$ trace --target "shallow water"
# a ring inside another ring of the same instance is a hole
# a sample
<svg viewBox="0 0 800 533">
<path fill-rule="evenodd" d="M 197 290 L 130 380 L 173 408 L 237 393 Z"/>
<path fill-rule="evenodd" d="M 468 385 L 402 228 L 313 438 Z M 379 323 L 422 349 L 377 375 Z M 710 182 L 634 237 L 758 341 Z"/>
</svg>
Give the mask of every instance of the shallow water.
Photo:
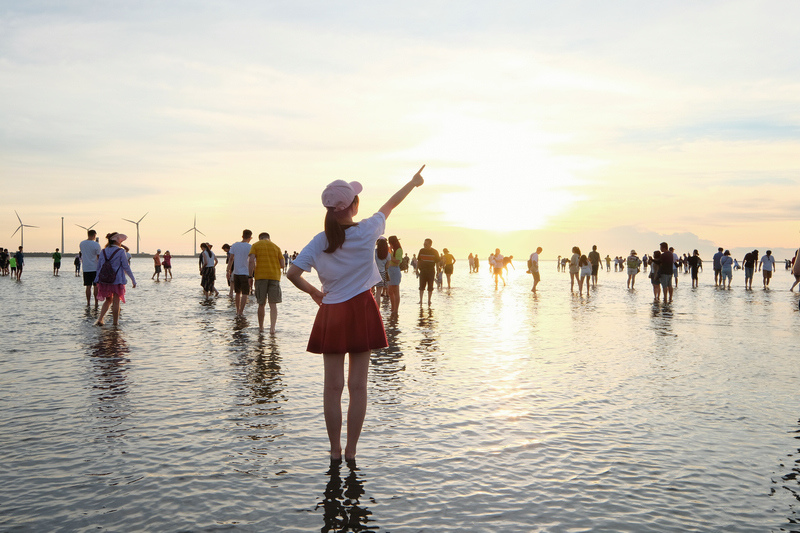
<svg viewBox="0 0 800 533">
<path fill-rule="evenodd" d="M 29 259 L 22 283 L 0 277 L 3 334 L 0 352 L 0 530 L 7 531 L 516 531 L 746 532 L 800 531 L 800 416 L 797 342 L 798 294 L 788 292 L 792 277 L 781 269 L 769 290 L 744 291 L 740 272 L 731 291 L 714 289 L 712 273 L 701 274 L 701 288 L 691 289 L 688 275 L 681 274 L 673 305 L 654 304 L 648 280 L 640 275 L 634 292 L 625 289 L 625 274 L 601 272 L 598 287 L 583 297 L 570 294 L 568 276 L 545 261 L 538 295 L 532 295 L 524 268 L 511 272 L 509 286 L 495 291 L 487 270 L 470 275 L 459 261 L 451 290 L 435 291 L 431 308 L 418 306 L 413 274 L 404 276 L 399 320 L 386 320 L 390 347 L 372 355 L 370 401 L 356 469 L 329 469 L 321 400 L 322 357 L 304 352 L 316 305 L 284 280 L 277 336 L 260 336 L 252 303 L 245 322 L 237 322 L 227 297 L 204 303 L 194 260 L 174 259 L 174 281 L 151 282 L 148 260 L 134 262 L 140 285 L 129 290 L 119 328 L 92 326 L 97 310 L 85 306 L 81 281 L 67 269 L 54 279 L 47 259 Z"/>
</svg>

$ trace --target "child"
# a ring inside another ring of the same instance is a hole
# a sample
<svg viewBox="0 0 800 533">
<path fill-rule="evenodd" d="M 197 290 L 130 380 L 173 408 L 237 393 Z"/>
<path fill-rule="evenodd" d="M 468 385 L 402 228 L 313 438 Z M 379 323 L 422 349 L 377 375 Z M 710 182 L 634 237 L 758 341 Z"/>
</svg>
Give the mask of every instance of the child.
<svg viewBox="0 0 800 533">
<path fill-rule="evenodd" d="M 346 461 L 354 461 L 367 406 L 367 379 L 370 351 L 388 346 L 380 312 L 370 290 L 380 279 L 374 258 L 375 242 L 384 232 L 386 219 L 395 207 L 400 204 L 411 191 L 425 182 L 421 175 L 424 165 L 410 181 L 391 197 L 377 213 L 356 224 L 352 218 L 358 214 L 359 198 L 362 187 L 360 183 L 337 180 L 329 184 L 322 193 L 322 203 L 326 208 L 325 231 L 316 235 L 294 260 L 286 276 L 299 289 L 309 294 L 320 307 L 314 323 L 307 348 L 308 352 L 324 354 L 324 386 L 323 409 L 330 445 L 330 457 L 332 461 L 341 461 L 343 452 Z M 343 451 L 340 442 L 342 420 L 341 397 L 344 385 L 344 360 L 349 352 L 348 388 L 350 397 L 347 420 L 347 442 Z M 322 285 L 322 291 L 303 278 L 303 272 L 310 272 L 312 267 L 316 269 Z"/>
</svg>

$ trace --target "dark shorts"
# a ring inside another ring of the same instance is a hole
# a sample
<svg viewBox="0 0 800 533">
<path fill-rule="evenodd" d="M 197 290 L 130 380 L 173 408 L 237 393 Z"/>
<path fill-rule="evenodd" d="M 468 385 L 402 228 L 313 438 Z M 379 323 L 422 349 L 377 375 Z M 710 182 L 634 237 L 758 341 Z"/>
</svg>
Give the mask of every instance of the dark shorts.
<svg viewBox="0 0 800 533">
<path fill-rule="evenodd" d="M 282 294 L 279 280 L 269 279 L 256 279 L 254 283 L 254 292 L 259 305 L 263 305 L 268 302 L 271 304 L 275 303 L 276 304 L 282 302 Z"/>
<path fill-rule="evenodd" d="M 60 262 L 54 262 L 54 268 L 60 268 L 61 264 Z"/>
<path fill-rule="evenodd" d="M 435 277 L 435 272 L 426 270 L 419 272 L 419 290 L 425 290 L 426 286 L 428 291 L 432 291 Z"/>
<path fill-rule="evenodd" d="M 83 282 L 84 286 L 91 286 L 95 284 L 94 282 L 96 277 L 96 272 L 94 271 L 89 271 L 91 272 L 84 271 L 83 274 Z"/>
<path fill-rule="evenodd" d="M 447 275 L 452 275 L 454 269 L 453 265 L 445 265 L 444 268 L 444 273 Z"/>
<path fill-rule="evenodd" d="M 772 271 L 766 270 L 762 270 L 764 279 L 770 279 L 772 276 Z"/>
<path fill-rule="evenodd" d="M 672 286 L 671 285 L 672 279 L 674 274 L 670 273 L 668 274 L 664 274 L 660 275 L 660 282 L 663 288 L 667 288 Z"/>
<path fill-rule="evenodd" d="M 161 265 L 156 265 L 155 268 L 155 273 L 160 273 L 162 270 Z"/>
<path fill-rule="evenodd" d="M 249 275 L 233 275 L 233 282 L 234 292 L 238 294 L 240 293 L 245 295 L 249 295 L 250 291 L 249 280 Z"/>
<path fill-rule="evenodd" d="M 535 271 L 531 273 L 535 282 L 539 282 L 540 280 L 540 273 L 537 271 Z"/>
<path fill-rule="evenodd" d="M 594 265 L 593 263 L 592 268 L 592 276 L 596 276 L 598 273 L 599 265 Z"/>
<path fill-rule="evenodd" d="M 745 267 L 744 269 L 745 273 L 745 279 L 749 279 L 753 278 L 754 272 L 754 268 L 749 267 Z"/>
</svg>

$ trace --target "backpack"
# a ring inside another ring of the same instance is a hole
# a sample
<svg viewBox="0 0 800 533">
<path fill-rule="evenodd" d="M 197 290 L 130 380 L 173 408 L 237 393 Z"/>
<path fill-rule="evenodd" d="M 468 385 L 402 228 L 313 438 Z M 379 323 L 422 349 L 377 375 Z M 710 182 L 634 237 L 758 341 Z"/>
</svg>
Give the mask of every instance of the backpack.
<svg viewBox="0 0 800 533">
<path fill-rule="evenodd" d="M 115 270 L 111 265 L 110 260 L 121 250 L 118 247 L 112 254 L 110 258 L 107 255 L 105 250 L 103 251 L 104 259 L 104 263 L 99 272 L 98 280 L 100 283 L 111 284 L 115 283 L 117 271 L 120 269 Z"/>
</svg>

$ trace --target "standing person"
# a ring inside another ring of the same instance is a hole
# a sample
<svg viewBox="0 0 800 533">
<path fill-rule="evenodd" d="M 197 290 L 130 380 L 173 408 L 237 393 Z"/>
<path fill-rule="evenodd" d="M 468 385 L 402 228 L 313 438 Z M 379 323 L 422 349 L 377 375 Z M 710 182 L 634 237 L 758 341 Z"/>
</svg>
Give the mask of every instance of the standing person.
<svg viewBox="0 0 800 533">
<path fill-rule="evenodd" d="M 428 238 L 424 240 L 423 247 L 417 254 L 418 261 L 419 281 L 419 291 L 420 295 L 419 304 L 422 305 L 424 291 L 427 287 L 428 295 L 428 305 L 431 306 L 431 298 L 433 290 L 433 286 L 436 274 L 436 268 L 440 260 L 439 252 L 432 247 L 432 240 Z"/>
<path fill-rule="evenodd" d="M 259 240 L 251 246 L 249 254 L 249 273 L 254 279 L 256 297 L 258 304 L 259 331 L 264 332 L 265 305 L 269 303 L 270 313 L 270 335 L 274 335 L 278 313 L 277 304 L 282 302 L 282 295 L 280 285 L 281 275 L 285 266 L 284 258 L 278 246 L 271 241 L 269 233 L 263 231 L 259 236 Z"/>
<path fill-rule="evenodd" d="M 447 280 L 447 288 L 450 289 L 451 287 L 451 276 L 454 270 L 454 265 L 456 261 L 455 257 L 451 254 L 447 248 L 443 248 L 443 254 L 441 258 L 443 265 L 444 274 Z"/>
<path fill-rule="evenodd" d="M 635 250 L 631 250 L 630 255 L 627 257 L 626 262 L 628 278 L 627 281 L 627 287 L 630 289 L 634 289 L 635 282 L 635 278 L 639 271 L 639 268 L 642 262 L 638 257 Z"/>
<path fill-rule="evenodd" d="M 610 272 L 611 260 L 610 255 L 607 255 L 605 259 L 607 267 L 607 272 Z"/>
<path fill-rule="evenodd" d="M 557 258 L 557 272 L 560 272 L 561 270 L 561 258 L 560 254 Z"/>
<path fill-rule="evenodd" d="M 759 270 L 761 270 L 763 274 L 763 281 L 764 289 L 768 289 L 770 280 L 776 268 L 774 256 L 772 256 L 771 250 L 767 250 L 766 255 L 761 258 L 759 265 Z"/>
<path fill-rule="evenodd" d="M 471 252 L 468 256 L 468 259 L 469 273 L 472 273 L 473 271 L 473 255 Z"/>
<path fill-rule="evenodd" d="M 692 256 L 688 257 L 687 260 L 691 273 L 692 285 L 693 288 L 697 288 L 699 284 L 698 273 L 702 268 L 702 261 L 699 255 L 699 251 L 695 249 Z"/>
<path fill-rule="evenodd" d="M 390 260 L 387 267 L 388 279 L 388 292 L 390 301 L 391 313 L 395 317 L 398 313 L 400 298 L 399 286 L 401 281 L 402 276 L 400 266 L 403 256 L 403 251 L 397 237 L 393 235 L 388 238 L 388 242 L 390 249 Z"/>
<path fill-rule="evenodd" d="M 61 264 L 62 255 L 57 247 L 55 251 L 52 255 L 54 270 L 53 275 L 58 277 Z"/>
<path fill-rule="evenodd" d="M 15 255 L 10 255 L 9 258 L 10 271 L 10 275 L 15 278 L 16 278 L 16 259 Z"/>
<path fill-rule="evenodd" d="M 532 275 L 533 279 L 533 283 L 532 292 L 536 293 L 536 287 L 540 281 L 539 260 L 539 255 L 542 251 L 542 247 L 537 247 L 536 251 L 530 255 L 530 271 Z"/>
<path fill-rule="evenodd" d="M 389 247 L 387 239 L 381 236 L 376 242 L 375 261 L 381 280 L 377 282 L 373 288 L 376 301 L 380 306 L 383 291 L 386 290 L 387 296 L 389 291 L 385 288 L 388 286 L 388 278 L 387 267 L 390 260 Z M 416 259 L 413 259 L 412 261 L 413 262 L 416 270 Z"/>
<path fill-rule="evenodd" d="M 172 279 L 171 264 L 171 255 L 168 249 L 163 256 L 163 260 L 162 264 L 164 269 L 165 281 L 166 281 L 168 275 L 170 280 Z"/>
<path fill-rule="evenodd" d="M 162 263 L 160 254 L 162 250 L 158 249 L 155 255 L 151 257 L 154 259 L 154 273 L 151 277 L 151 280 L 154 279 L 157 281 L 160 281 L 160 274 L 162 270 Z"/>
<path fill-rule="evenodd" d="M 75 273 L 75 277 L 79 277 L 80 276 L 81 264 L 81 258 L 80 253 L 76 255 L 74 259 Z"/>
<path fill-rule="evenodd" d="M 130 277 L 133 289 L 137 285 L 124 250 L 121 246 L 122 242 L 127 239 L 126 235 L 114 232 L 106 235 L 108 242 L 100 255 L 95 281 L 98 286 L 98 299 L 104 302 L 95 325 L 101 325 L 110 306 L 112 310 L 112 319 L 113 325 L 118 326 L 120 311 L 120 302 L 125 302 L 125 286 L 127 282 L 126 275 Z M 111 278 L 104 278 L 107 270 L 110 274 Z M 106 263 L 110 268 L 104 270 Z"/>
<path fill-rule="evenodd" d="M 232 258 L 230 251 L 230 245 L 226 243 L 221 247 L 226 254 L 226 281 L 229 288 L 229 292 L 228 297 L 232 299 L 234 295 L 233 291 L 233 287 L 231 278 L 230 269 Z"/>
<path fill-rule="evenodd" d="M 731 288 L 733 268 L 733 260 L 730 255 L 730 250 L 725 250 L 721 259 L 720 258 L 721 271 L 720 286 L 725 289 L 725 279 L 727 279 L 727 289 Z"/>
<path fill-rule="evenodd" d="M 743 264 L 745 275 L 745 288 L 752 290 L 752 285 L 754 273 L 758 259 L 758 250 L 755 250 L 746 254 L 743 259 Z"/>
<path fill-rule="evenodd" d="M 498 278 L 502 279 L 503 283 L 503 287 L 507 285 L 503 276 L 504 256 L 500 253 L 500 249 L 498 247 L 492 255 L 491 254 L 489 262 L 493 269 L 493 274 L 495 282 L 495 289 L 499 288 L 498 287 Z"/>
<path fill-rule="evenodd" d="M 591 264 L 588 259 L 586 255 L 581 255 L 578 261 L 579 270 L 580 274 L 579 283 L 579 295 L 582 296 L 583 284 L 586 283 L 587 297 L 589 293 L 589 287 L 591 275 Z"/>
<path fill-rule="evenodd" d="M 720 261 L 723 255 L 723 248 L 719 246 L 718 252 L 714 254 L 712 258 L 712 262 L 714 273 L 715 286 L 719 286 L 721 279 L 721 265 Z"/>
<path fill-rule="evenodd" d="M 800 283 L 800 249 L 798 249 L 796 253 L 794 258 L 791 263 L 791 267 L 790 271 L 793 276 L 794 274 L 795 280 L 790 289 L 790 292 L 793 292 L 794 287 Z"/>
<path fill-rule="evenodd" d="M 673 264 L 673 272 L 675 288 L 677 288 L 678 284 L 678 277 L 680 270 L 680 256 L 674 252 L 674 248 L 670 247 L 668 252 L 672 253 L 674 263 Z"/>
<path fill-rule="evenodd" d="M 654 297 L 656 301 L 660 300 L 661 290 L 660 275 L 659 273 L 661 257 L 661 251 L 655 250 L 651 260 L 651 270 L 649 275 L 654 294 Z"/>
<path fill-rule="evenodd" d="M 572 248 L 572 255 L 570 259 L 569 272 L 570 276 L 571 292 L 574 292 L 574 284 L 576 280 L 578 280 L 580 270 L 580 266 L 579 264 L 581 255 L 582 255 L 579 247 L 576 246 Z"/>
<path fill-rule="evenodd" d="M 215 296 L 219 296 L 219 292 L 215 288 L 215 280 L 216 278 L 215 269 L 218 263 L 218 259 L 212 251 L 212 245 L 208 243 L 201 243 L 200 267 L 201 283 L 206 300 L 210 297 L 211 293 L 214 292 Z"/>
<path fill-rule="evenodd" d="M 307 348 L 310 352 L 323 354 L 325 371 L 323 407 L 330 446 L 331 461 L 340 461 L 343 455 L 346 460 L 354 461 L 367 407 L 367 384 L 370 350 L 383 348 L 388 345 L 379 309 L 369 290 L 379 279 L 373 249 L 376 239 L 384 232 L 387 218 L 395 207 L 415 188 L 424 183 L 421 173 L 423 166 L 413 178 L 387 201 L 376 214 L 356 224 L 352 218 L 358 214 L 358 195 L 362 190 L 361 183 L 338 180 L 328 185 L 322 193 L 322 202 L 327 210 L 324 232 L 319 234 L 303 249 L 289 269 L 287 278 L 301 290 L 309 294 L 320 307 L 316 317 Z M 347 441 L 343 451 L 341 447 L 342 418 L 341 397 L 344 386 L 344 360 L 349 352 L 348 388 L 350 397 L 347 419 Z M 308 272 L 315 267 L 322 285 L 321 291 L 302 277 L 304 271 Z"/>
<path fill-rule="evenodd" d="M 669 250 L 668 243 L 662 242 L 660 245 L 660 258 L 659 274 L 665 303 L 671 303 L 673 299 L 673 291 L 672 282 L 674 267 L 674 254 Z"/>
<path fill-rule="evenodd" d="M 476 252 L 473 257 L 473 263 L 474 261 L 473 269 L 474 273 L 478 273 L 479 271 L 479 266 L 480 262 L 478 254 Z"/>
<path fill-rule="evenodd" d="M 20 281 L 24 265 L 24 261 L 23 246 L 19 246 L 18 250 L 14 256 L 16 263 L 17 268 L 16 271 L 16 277 L 17 281 Z"/>
<path fill-rule="evenodd" d="M 83 269 L 83 282 L 84 282 L 87 306 L 91 304 L 92 291 L 94 295 L 95 306 L 98 306 L 98 289 L 95 281 L 101 247 L 96 240 L 96 230 L 88 230 L 86 240 L 80 242 L 79 246 Z"/>
<path fill-rule="evenodd" d="M 591 264 L 592 268 L 592 273 L 591 277 L 593 286 L 596 286 L 597 282 L 597 277 L 600 266 L 601 258 L 600 254 L 597 251 L 597 245 L 592 245 L 592 251 L 588 253 L 588 258 Z"/>
<path fill-rule="evenodd" d="M 284 260 L 284 264 L 283 273 L 286 274 L 289 264 L 289 257 L 288 250 L 284 250 L 283 256 Z"/>
<path fill-rule="evenodd" d="M 412 258 L 410 263 L 411 267 L 414 271 L 416 277 L 420 276 L 419 275 L 418 270 L 418 260 L 416 254 L 412 254 Z"/>
<path fill-rule="evenodd" d="M 250 291 L 250 284 L 249 255 L 251 247 L 252 233 L 250 229 L 244 229 L 242 236 L 242 241 L 236 242 L 230 246 L 230 261 L 228 264 L 228 277 L 232 279 L 232 286 L 235 293 L 235 299 L 236 315 L 239 319 L 244 316 L 244 310 Z"/>
<path fill-rule="evenodd" d="M 9 271 L 9 254 L 7 249 L 0 247 L 0 275 L 5 276 L 9 275 L 8 269 Z"/>
</svg>

